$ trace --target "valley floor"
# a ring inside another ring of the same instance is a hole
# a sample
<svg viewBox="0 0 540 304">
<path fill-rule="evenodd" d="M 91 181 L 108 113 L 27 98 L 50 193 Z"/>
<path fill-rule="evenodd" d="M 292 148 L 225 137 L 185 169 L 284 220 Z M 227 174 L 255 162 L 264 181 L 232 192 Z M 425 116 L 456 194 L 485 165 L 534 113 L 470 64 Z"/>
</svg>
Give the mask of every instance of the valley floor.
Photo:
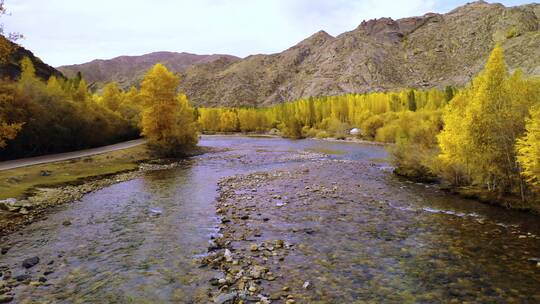
<svg viewBox="0 0 540 304">
<path fill-rule="evenodd" d="M 395 177 L 386 163 L 386 153 L 383 147 L 354 143 L 307 140 L 295 141 L 277 138 L 251 138 L 239 136 L 205 136 L 200 143 L 212 152 L 112 181 L 113 185 L 102 185 L 99 190 L 75 199 L 73 203 L 55 207 L 44 218 L 0 240 L 2 251 L 0 258 L 0 299 L 21 303 L 43 302 L 126 303 L 271 303 L 463 303 L 530 303 L 539 301 L 540 271 L 540 226 L 537 216 L 503 209 L 456 197 L 429 185 L 412 183 Z"/>
</svg>

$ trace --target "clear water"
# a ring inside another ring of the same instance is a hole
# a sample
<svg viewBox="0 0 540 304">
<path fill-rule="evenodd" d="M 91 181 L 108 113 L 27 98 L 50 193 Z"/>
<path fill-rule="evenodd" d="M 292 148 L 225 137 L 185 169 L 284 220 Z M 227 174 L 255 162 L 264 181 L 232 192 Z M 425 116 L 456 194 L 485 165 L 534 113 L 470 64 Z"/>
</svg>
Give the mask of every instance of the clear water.
<svg viewBox="0 0 540 304">
<path fill-rule="evenodd" d="M 466 258 L 469 262 L 452 261 L 452 271 L 467 271 L 460 266 L 470 265 L 471 260 L 477 260 L 475 274 L 469 280 L 492 276 L 497 280 L 509 280 L 504 286 L 512 286 L 511 281 L 522 280 L 518 293 L 529 292 L 527 299 L 540 292 L 540 268 L 532 267 L 526 259 L 540 256 L 540 226 L 538 217 L 522 213 L 512 212 L 447 195 L 434 188 L 407 182 L 392 177 L 379 162 L 387 156 L 383 147 L 350 143 L 304 140 L 297 141 L 274 138 L 255 138 L 236 136 L 209 136 L 202 139 L 200 145 L 228 149 L 222 152 L 205 154 L 185 161 L 177 168 L 146 173 L 143 177 L 114 185 L 87 195 L 80 201 L 58 207 L 45 218 L 2 240 L 2 245 L 12 247 L 7 254 L 0 256 L 0 265 L 8 266 L 14 275 L 29 273 L 35 281 L 44 271 L 53 270 L 44 286 L 19 285 L 14 291 L 16 303 L 161 303 L 165 302 L 194 303 L 206 303 L 210 278 L 217 276 L 213 270 L 199 267 L 197 257 L 206 254 L 211 236 L 217 234 L 218 218 L 215 213 L 214 202 L 217 195 L 217 183 L 220 178 L 231 175 L 285 168 L 326 158 L 351 160 L 377 163 L 383 178 L 378 182 L 390 192 L 396 192 L 395 199 L 384 199 L 380 204 L 400 223 L 392 223 L 381 218 L 376 225 L 394 227 L 411 224 L 421 214 L 419 235 L 408 240 L 409 246 L 439 251 L 442 255 L 450 249 L 447 240 L 461 240 L 459 246 L 468 248 Z M 359 236 L 336 241 L 350 249 L 336 265 L 349 263 L 355 258 L 354 249 L 372 245 L 371 255 L 362 257 L 372 263 L 400 263 L 384 256 L 385 247 L 376 248 L 378 243 Z M 431 264 L 413 264 L 415 276 L 426 279 L 424 289 L 434 284 L 449 284 L 443 275 L 429 275 Z M 33 256 L 41 257 L 40 263 L 28 271 L 21 267 L 22 260 Z M 345 274 L 335 268 L 335 275 L 348 277 L 352 283 L 350 290 L 364 286 L 361 280 L 353 280 L 355 272 Z M 516 274 L 505 276 L 499 273 L 501 264 Z M 382 267 L 377 275 L 384 279 L 385 272 L 394 269 Z M 507 232 L 493 235 L 494 225 Z M 362 295 L 349 293 L 344 298 L 354 298 Z M 67 226 L 61 224 L 68 219 L 74 224 Z M 407 197 L 401 199 L 398 193 L 407 192 Z M 405 246 L 404 243 L 389 243 L 393 246 Z M 419 286 L 404 286 L 411 291 Z M 489 240 L 481 235 L 497 236 Z M 326 157 L 312 153 L 329 153 Z M 473 243 L 489 241 L 490 245 Z M 312 242 L 325 242 L 316 237 Z M 474 284 L 470 284 L 472 290 L 478 287 Z M 462 229 L 468 225 L 475 229 Z M 418 275 L 419 270 L 427 275 Z M 475 248 L 483 250 L 475 253 Z"/>
</svg>

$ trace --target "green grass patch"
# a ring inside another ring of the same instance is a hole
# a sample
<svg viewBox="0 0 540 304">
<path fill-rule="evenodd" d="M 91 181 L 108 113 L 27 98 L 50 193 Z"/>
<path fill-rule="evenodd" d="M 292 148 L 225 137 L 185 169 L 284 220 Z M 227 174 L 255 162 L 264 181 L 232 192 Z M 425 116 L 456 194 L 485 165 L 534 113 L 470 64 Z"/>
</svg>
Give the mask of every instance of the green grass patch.
<svg viewBox="0 0 540 304">
<path fill-rule="evenodd" d="M 51 187 L 78 181 L 82 179 L 112 174 L 125 171 L 136 169 L 139 163 L 150 158 L 149 153 L 145 145 L 140 145 L 132 148 L 86 157 L 64 161 L 0 171 L 0 199 L 23 197 L 36 187 Z M 45 172 L 51 175 L 46 176 Z"/>
</svg>

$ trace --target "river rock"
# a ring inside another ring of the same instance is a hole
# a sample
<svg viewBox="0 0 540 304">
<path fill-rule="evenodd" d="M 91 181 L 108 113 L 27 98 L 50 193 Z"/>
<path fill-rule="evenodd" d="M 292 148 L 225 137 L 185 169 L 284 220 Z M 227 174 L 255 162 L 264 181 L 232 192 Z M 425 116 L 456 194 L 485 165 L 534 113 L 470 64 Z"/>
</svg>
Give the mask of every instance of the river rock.
<svg viewBox="0 0 540 304">
<path fill-rule="evenodd" d="M 218 295 L 215 299 L 214 297 L 214 303 L 217 304 L 230 304 L 234 302 L 234 301 L 237 297 L 237 293 L 236 292 L 232 292 L 234 293 L 222 294 Z"/>
<path fill-rule="evenodd" d="M 52 172 L 47 170 L 44 170 L 40 171 L 40 176 L 45 177 L 49 176 L 53 173 Z"/>
<path fill-rule="evenodd" d="M 10 247 L 4 247 L 0 249 L 0 253 L 3 255 L 7 254 L 8 250 L 9 252 Z"/>
<path fill-rule="evenodd" d="M 0 303 L 8 303 L 12 301 L 13 299 L 13 297 L 9 295 L 0 295 Z"/>
<path fill-rule="evenodd" d="M 32 267 L 38 264 L 40 260 L 39 257 L 30 257 L 32 258 L 28 258 L 23 261 L 22 266 L 27 269 Z"/>
<path fill-rule="evenodd" d="M 529 258 L 528 261 L 529 263 L 536 264 L 540 263 L 540 258 L 532 257 L 534 258 Z"/>
<path fill-rule="evenodd" d="M 224 255 L 226 262 L 232 262 L 233 260 L 231 251 L 229 249 L 225 249 Z"/>
<path fill-rule="evenodd" d="M 267 272 L 267 268 L 263 267 L 264 266 L 255 265 L 250 269 L 249 274 L 252 278 L 257 279 L 261 278 L 263 274 Z"/>
<path fill-rule="evenodd" d="M 72 225 L 72 222 L 70 220 L 67 220 L 63 221 L 62 225 L 64 226 L 68 226 Z"/>
<path fill-rule="evenodd" d="M 0 209 L 5 211 L 12 212 L 18 212 L 21 208 L 21 207 L 18 203 L 17 205 L 17 200 L 13 198 L 8 198 L 10 199 L 1 200 L 0 203 Z"/>
<path fill-rule="evenodd" d="M 15 280 L 19 282 L 21 282 L 26 281 L 31 279 L 31 276 L 27 274 L 21 274 L 23 275 L 19 275 L 15 277 Z"/>
</svg>

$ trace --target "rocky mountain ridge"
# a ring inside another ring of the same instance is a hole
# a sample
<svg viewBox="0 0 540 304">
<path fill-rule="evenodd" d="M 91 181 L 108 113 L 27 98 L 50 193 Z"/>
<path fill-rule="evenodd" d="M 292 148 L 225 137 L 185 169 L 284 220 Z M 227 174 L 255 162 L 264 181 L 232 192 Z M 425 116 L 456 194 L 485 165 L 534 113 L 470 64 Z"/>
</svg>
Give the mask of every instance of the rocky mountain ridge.
<svg viewBox="0 0 540 304">
<path fill-rule="evenodd" d="M 97 87 L 110 80 L 118 81 L 125 87 L 139 82 L 145 69 L 157 62 L 162 62 L 182 76 L 181 88 L 197 106 L 257 106 L 273 104 L 305 97 L 403 89 L 411 87 L 425 89 L 450 85 L 463 86 L 480 71 L 495 44 L 500 43 L 504 49 L 508 65 L 511 70 L 522 69 L 527 76 L 540 76 L 540 4 L 534 4 L 512 7 L 478 1 L 457 8 L 445 14 L 428 13 L 422 16 L 399 19 L 383 18 L 361 22 L 357 28 L 334 37 L 323 31 L 318 32 L 283 52 L 269 55 L 253 55 L 242 59 L 225 55 L 212 55 L 205 57 L 188 57 L 184 61 L 174 56 L 155 56 L 151 54 L 129 60 L 123 57 L 107 61 L 96 61 L 82 65 L 58 68 L 68 76 L 79 71 Z"/>
</svg>

